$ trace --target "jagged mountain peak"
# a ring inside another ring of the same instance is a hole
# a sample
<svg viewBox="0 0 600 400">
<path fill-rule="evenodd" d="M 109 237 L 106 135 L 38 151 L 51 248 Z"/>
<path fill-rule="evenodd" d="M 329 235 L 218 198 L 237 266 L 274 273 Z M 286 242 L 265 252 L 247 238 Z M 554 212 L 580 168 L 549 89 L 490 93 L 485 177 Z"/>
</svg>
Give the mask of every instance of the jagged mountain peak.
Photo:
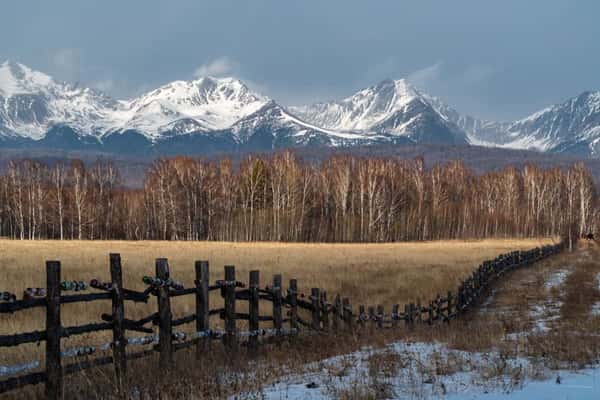
<svg viewBox="0 0 600 400">
<path fill-rule="evenodd" d="M 324 103 L 317 103 L 309 106 L 291 107 L 292 112 L 314 124 L 325 128 L 346 131 L 369 131 L 382 123 L 393 113 L 400 110 L 411 102 L 422 98 L 420 92 L 405 79 L 394 80 L 386 79 L 376 84 L 360 90 L 349 96 L 338 101 L 332 101 Z"/>
<path fill-rule="evenodd" d="M 231 77 L 222 78 L 208 77 L 202 77 L 198 79 L 188 81 L 182 80 L 178 80 L 168 83 L 148 92 L 143 94 L 135 100 L 142 100 L 146 98 L 161 99 L 178 102 L 176 101 L 195 99 L 205 102 L 224 101 L 253 101 L 265 99 L 262 95 L 252 92 L 241 80 Z"/>
<path fill-rule="evenodd" d="M 374 89 L 376 92 L 390 95 L 395 96 L 396 99 L 404 99 L 409 98 L 420 97 L 421 93 L 407 80 L 403 79 L 394 80 L 389 78 L 384 80 L 379 82 L 380 83 L 363 90 L 370 90 Z"/>
<path fill-rule="evenodd" d="M 18 62 L 8 59 L 0 64 L 0 70 L 8 70 L 13 75 L 18 78 L 22 78 L 26 75 L 31 73 L 36 72 L 27 66 Z"/>
<path fill-rule="evenodd" d="M 198 123 L 187 126 L 203 127 L 199 131 L 219 130 L 228 128 L 238 120 L 256 111 L 270 99 L 253 92 L 242 82 L 235 78 L 203 77 L 195 80 L 187 81 L 180 80 L 171 82 L 130 101 L 127 106 L 129 118 L 122 122 L 123 127 L 132 127 L 150 132 L 153 136 L 159 136 L 162 129 L 166 129 L 179 118 L 192 119 Z M 153 128 L 144 123 L 152 118 Z"/>
<path fill-rule="evenodd" d="M 29 94 L 36 93 L 42 90 L 46 90 L 48 86 L 55 84 L 51 77 L 41 72 L 33 70 L 25 65 L 9 60 L 0 64 L 0 93 L 5 97 L 12 96 L 18 94 Z"/>
<path fill-rule="evenodd" d="M 514 148 L 525 148 L 543 151 L 554 151 L 561 152 L 568 151 L 575 152 L 586 155 L 595 155 L 599 154 L 600 124 L 600 92 L 586 91 L 561 103 L 546 108 L 518 121 L 511 123 L 504 135 L 499 137 L 502 146 Z"/>
<path fill-rule="evenodd" d="M 584 92 L 567 102 L 571 104 L 569 104 L 572 109 L 580 108 L 584 108 L 592 112 L 600 112 L 600 92 L 596 91 L 584 91 Z"/>
<path fill-rule="evenodd" d="M 73 98 L 77 96 L 82 96 L 95 97 L 104 102 L 115 102 L 112 98 L 100 90 L 88 87 L 82 87 L 77 84 L 56 81 L 50 76 L 42 72 L 33 69 L 23 64 L 9 60 L 0 64 L 0 94 L 7 98 L 12 96 L 25 95 L 40 95 Z"/>
<path fill-rule="evenodd" d="M 383 134 L 406 137 L 417 141 L 459 144 L 463 144 L 467 142 L 465 134 L 454 124 L 450 122 L 429 103 L 428 97 L 420 92 L 405 79 L 394 80 L 388 79 L 358 91 L 352 95 L 341 100 L 315 104 L 310 106 L 292 108 L 291 111 L 311 124 L 335 131 L 371 134 Z"/>
<path fill-rule="evenodd" d="M 469 134 L 470 142 L 479 145 L 554 152 L 565 152 L 585 156 L 598 156 L 600 152 L 600 91 L 584 91 L 578 95 L 542 109 L 516 121 L 497 122 L 482 120 L 460 114 L 448 106 L 438 107 L 448 118 Z"/>
<path fill-rule="evenodd" d="M 154 143 L 177 136 L 193 134 L 230 133 L 239 140 L 250 140 L 256 132 L 275 141 L 283 140 L 287 143 L 306 143 L 315 141 L 332 144 L 387 140 L 391 137 L 422 138 L 446 142 L 457 134 L 447 127 L 414 87 L 405 80 L 384 80 L 339 102 L 325 103 L 325 107 L 341 116 L 341 123 L 332 125 L 308 120 L 291 109 L 286 109 L 273 100 L 253 91 L 241 81 L 233 77 L 218 78 L 209 76 L 191 80 L 179 80 L 168 83 L 130 100 L 118 101 L 92 89 L 54 82 L 49 76 L 34 71 L 24 66 L 4 62 L 3 67 L 8 95 L 0 111 L 0 134 L 40 140 L 54 126 L 65 126 L 82 136 L 94 136 L 100 141 L 108 140 L 111 135 L 135 132 Z M 27 99 L 20 96 L 24 89 L 30 90 Z"/>
<path fill-rule="evenodd" d="M 173 81 L 130 100 L 116 100 L 98 90 L 56 81 L 48 75 L 13 61 L 4 61 L 0 68 L 0 141 L 40 141 L 50 134 L 55 146 L 65 137 L 87 143 L 149 143 L 153 145 L 175 139 L 182 143 L 203 143 L 204 138 L 210 138 L 212 145 L 221 140 L 224 145 L 273 147 L 316 143 L 335 146 L 371 143 L 400 143 L 471 144 L 533 149 L 600 156 L 600 92 L 588 91 L 517 121 L 500 123 L 481 120 L 459 113 L 439 99 L 421 92 L 405 79 L 385 79 L 339 100 L 298 107 L 283 107 L 275 101 L 250 89 L 245 83 L 234 77 L 200 77 L 196 79 Z M 140 141 L 126 142 L 137 136 Z"/>
</svg>

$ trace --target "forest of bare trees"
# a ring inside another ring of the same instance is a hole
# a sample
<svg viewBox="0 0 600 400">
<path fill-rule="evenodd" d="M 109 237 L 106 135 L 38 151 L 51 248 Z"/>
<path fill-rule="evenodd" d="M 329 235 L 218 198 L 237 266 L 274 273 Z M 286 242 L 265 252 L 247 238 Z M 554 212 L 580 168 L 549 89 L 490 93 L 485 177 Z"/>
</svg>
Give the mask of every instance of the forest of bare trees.
<svg viewBox="0 0 600 400">
<path fill-rule="evenodd" d="M 142 189 L 123 188 L 118 170 L 110 162 L 100 161 L 86 167 L 80 160 L 50 166 L 28 160 L 11 162 L 5 174 L 0 177 L 0 236 L 22 239 L 86 239 L 276 241 L 375 242 L 516 236 L 580 235 L 594 231 L 597 221 L 597 195 L 592 177 L 582 164 L 576 164 L 565 170 L 557 169 L 541 170 L 531 164 L 520 170 L 509 168 L 480 175 L 474 174 L 458 161 L 426 168 L 422 160 L 368 159 L 350 156 L 334 156 L 316 165 L 303 163 L 290 151 L 268 157 L 248 156 L 238 166 L 226 159 L 215 162 L 182 157 L 158 160 L 148 169 Z"/>
</svg>

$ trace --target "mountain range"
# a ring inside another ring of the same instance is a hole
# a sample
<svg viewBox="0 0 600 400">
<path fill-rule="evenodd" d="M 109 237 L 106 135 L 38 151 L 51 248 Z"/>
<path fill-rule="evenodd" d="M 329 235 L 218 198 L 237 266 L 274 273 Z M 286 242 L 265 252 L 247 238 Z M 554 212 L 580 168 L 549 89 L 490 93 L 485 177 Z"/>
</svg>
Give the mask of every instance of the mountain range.
<svg viewBox="0 0 600 400">
<path fill-rule="evenodd" d="M 527 149 L 589 157 L 600 157 L 600 92 L 586 92 L 561 104 L 549 107 L 521 120 L 509 122 L 487 121 L 461 114 L 437 98 L 423 93 L 404 80 L 386 80 L 343 99 L 303 106 L 285 107 L 274 100 L 251 90 L 239 79 L 206 77 L 190 81 L 174 81 L 130 100 L 117 100 L 100 91 L 54 80 L 50 76 L 18 63 L 7 61 L 0 65 L 0 148 L 87 150 L 127 154 L 204 154 L 213 152 L 260 151 L 290 147 L 319 146 L 354 146 L 378 144 L 408 144 L 475 145 Z"/>
</svg>

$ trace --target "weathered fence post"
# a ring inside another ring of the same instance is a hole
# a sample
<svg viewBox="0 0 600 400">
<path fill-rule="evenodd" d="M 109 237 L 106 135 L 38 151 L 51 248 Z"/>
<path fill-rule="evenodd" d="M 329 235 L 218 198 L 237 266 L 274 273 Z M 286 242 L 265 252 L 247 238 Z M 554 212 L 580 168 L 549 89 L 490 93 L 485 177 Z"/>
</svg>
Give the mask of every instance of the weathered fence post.
<svg viewBox="0 0 600 400">
<path fill-rule="evenodd" d="M 236 330 L 236 318 L 235 293 L 236 285 L 235 266 L 225 266 L 225 288 L 224 292 L 225 318 L 225 328 L 224 345 L 230 349 L 235 349 L 237 345 Z"/>
<path fill-rule="evenodd" d="M 450 321 L 453 315 L 453 295 L 452 291 L 448 291 L 447 296 L 447 322 L 450 323 Z"/>
<path fill-rule="evenodd" d="M 195 261 L 195 267 L 196 305 L 196 332 L 202 332 L 206 335 L 209 329 L 209 261 Z M 202 356 L 211 340 L 209 336 L 205 336 L 196 340 L 196 359 L 200 360 Z"/>
<path fill-rule="evenodd" d="M 458 289 L 457 294 L 455 301 L 455 318 L 458 319 L 460 315 L 461 310 L 462 298 L 464 297 L 463 292 L 463 287 L 462 282 Z"/>
<path fill-rule="evenodd" d="M 312 288 L 311 291 L 312 315 L 312 329 L 319 331 L 320 329 L 320 288 Z"/>
<path fill-rule="evenodd" d="M 392 327 L 396 328 L 398 326 L 399 312 L 399 304 L 394 304 L 396 305 L 393 305 L 391 317 L 392 321 Z"/>
<path fill-rule="evenodd" d="M 324 331 L 327 332 L 329 331 L 329 309 L 327 299 L 327 295 L 326 291 L 322 291 L 321 294 L 321 302 L 320 300 L 321 308 L 321 314 L 322 326 Z"/>
<path fill-rule="evenodd" d="M 282 277 L 279 273 L 273 276 L 273 314 L 273 325 L 277 335 L 280 335 L 283 326 L 282 315 Z"/>
<path fill-rule="evenodd" d="M 360 328 L 363 329 L 365 325 L 365 320 L 366 322 L 367 317 L 364 305 L 360 305 L 359 308 L 359 312 L 358 316 L 359 318 L 358 323 Z"/>
<path fill-rule="evenodd" d="M 249 272 L 249 325 L 250 335 L 248 345 L 249 352 L 253 357 L 256 353 L 258 344 L 259 318 L 259 301 L 260 272 L 257 269 Z"/>
<path fill-rule="evenodd" d="M 110 268 L 112 288 L 112 310 L 113 332 L 113 345 L 112 345 L 115 374 L 119 393 L 123 392 L 124 385 L 126 378 L 126 369 L 127 365 L 126 358 L 126 345 L 125 330 L 123 324 L 125 312 L 124 308 L 122 270 L 121 259 L 120 254 L 110 254 Z"/>
<path fill-rule="evenodd" d="M 369 329 L 372 331 L 376 323 L 375 310 L 374 306 L 369 306 L 368 309 L 369 325 Z"/>
<path fill-rule="evenodd" d="M 351 306 L 349 298 L 345 297 L 344 297 L 342 301 L 343 311 L 344 320 L 346 324 L 347 330 L 352 333 L 354 328 L 353 319 L 352 306 Z"/>
<path fill-rule="evenodd" d="M 431 325 L 433 324 L 433 318 L 434 304 L 432 300 L 429 304 L 428 311 L 428 324 Z"/>
<path fill-rule="evenodd" d="M 339 331 L 341 327 L 342 315 L 342 308 L 341 299 L 338 293 L 335 298 L 334 305 L 335 309 L 334 310 L 333 323 L 333 327 L 334 331 Z"/>
<path fill-rule="evenodd" d="M 168 259 L 160 258 L 156 260 L 156 276 L 161 282 L 158 288 L 157 298 L 158 306 L 159 328 L 159 352 L 160 350 L 159 362 L 160 368 L 168 369 L 173 362 L 172 341 L 172 316 L 169 293 L 169 286 L 166 284 L 170 277 Z"/>
<path fill-rule="evenodd" d="M 295 329 L 297 334 L 298 326 L 298 317 L 297 298 L 298 294 L 297 283 L 297 279 L 290 279 L 289 283 L 288 296 L 289 303 L 290 307 L 290 328 Z"/>
<path fill-rule="evenodd" d="M 383 328 L 384 314 L 384 309 L 382 305 L 378 305 L 376 310 L 377 326 L 379 329 Z"/>
<path fill-rule="evenodd" d="M 46 398 L 52 400 L 63 399 L 63 377 L 61 361 L 61 351 L 60 347 L 61 331 L 60 298 L 60 283 L 61 278 L 60 265 L 60 261 L 47 261 L 46 266 L 47 277 L 46 308 L 46 375 L 47 377 L 45 389 Z"/>
</svg>

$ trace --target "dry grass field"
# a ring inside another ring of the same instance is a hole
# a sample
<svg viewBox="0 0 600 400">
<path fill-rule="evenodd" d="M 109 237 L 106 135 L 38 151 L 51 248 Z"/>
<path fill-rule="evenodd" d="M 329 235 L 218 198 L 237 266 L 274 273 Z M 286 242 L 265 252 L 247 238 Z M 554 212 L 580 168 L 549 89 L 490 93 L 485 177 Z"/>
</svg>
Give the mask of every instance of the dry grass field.
<svg viewBox="0 0 600 400">
<path fill-rule="evenodd" d="M 353 305 L 366 304 L 384 304 L 388 310 L 392 304 L 413 301 L 419 298 L 426 300 L 453 288 L 481 262 L 502 253 L 519 249 L 528 249 L 553 242 L 554 239 L 457 241 L 381 244 L 303 244 L 186 242 L 56 241 L 0 241 L 0 291 L 10 291 L 20 296 L 25 287 L 45 287 L 45 260 L 58 260 L 62 261 L 62 278 L 88 281 L 94 277 L 109 281 L 108 255 L 111 251 L 122 255 L 125 287 L 142 290 L 146 287 L 141 281 L 142 275 L 153 275 L 155 258 L 168 257 L 172 277 L 190 287 L 194 283 L 194 260 L 210 260 L 212 281 L 223 279 L 223 265 L 236 265 L 237 279 L 247 283 L 249 270 L 256 269 L 261 270 L 261 286 L 269 283 L 275 273 L 283 274 L 284 284 L 291 278 L 297 278 L 301 292 L 309 293 L 311 287 L 319 287 L 327 290 L 332 298 L 336 292 L 349 297 Z M 0 335 L 44 329 L 45 314 L 43 309 L 34 309 L 12 315 L 0 315 Z M 69 326 L 98 321 L 101 313 L 110 313 L 110 301 L 84 304 L 69 304 L 62 307 L 63 326 Z M 43 346 L 31 345 L 0 349 L 1 359 L 7 363 L 20 362 L 43 358 Z M 155 311 L 156 306 L 152 300 L 150 305 L 126 303 L 126 316 L 133 319 L 143 317 Z M 65 348 L 77 345 L 101 343 L 111 337 L 109 332 L 105 335 L 80 336 L 62 341 Z M 194 297 L 173 299 L 174 318 L 194 312 Z M 220 300 L 218 291 L 211 294 L 211 308 L 219 306 Z M 211 322 L 216 326 L 221 322 L 214 316 Z M 266 304 L 261 314 L 271 312 Z"/>
<path fill-rule="evenodd" d="M 378 244 L 293 244 L 271 243 L 174 242 L 74 241 L 0 241 L 0 290 L 19 292 L 27 287 L 43 287 L 45 283 L 45 260 L 60 260 L 62 264 L 62 279 L 88 280 L 92 278 L 109 279 L 108 256 L 111 251 L 122 255 L 125 287 L 143 290 L 142 275 L 154 275 L 154 260 L 159 257 L 168 258 L 172 277 L 188 285 L 193 285 L 195 260 L 210 260 L 212 280 L 223 279 L 223 265 L 236 265 L 237 280 L 247 282 L 249 270 L 261 270 L 261 284 L 269 284 L 273 274 L 281 273 L 285 282 L 291 278 L 297 278 L 301 291 L 308 292 L 312 286 L 325 289 L 331 294 L 340 293 L 351 298 L 354 303 L 383 304 L 387 306 L 419 298 L 428 299 L 434 295 L 455 288 L 460 280 L 482 261 L 508 251 L 531 248 L 552 242 L 552 239 L 445 241 L 433 242 Z"/>
</svg>

